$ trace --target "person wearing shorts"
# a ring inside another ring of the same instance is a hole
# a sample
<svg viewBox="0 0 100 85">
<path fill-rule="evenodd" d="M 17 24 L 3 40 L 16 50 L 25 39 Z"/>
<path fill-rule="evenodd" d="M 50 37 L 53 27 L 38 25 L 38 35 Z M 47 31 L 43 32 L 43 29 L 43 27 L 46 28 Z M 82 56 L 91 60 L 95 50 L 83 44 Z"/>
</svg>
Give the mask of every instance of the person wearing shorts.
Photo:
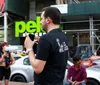
<svg viewBox="0 0 100 85">
<path fill-rule="evenodd" d="M 10 52 L 4 50 L 4 47 L 9 45 L 5 42 L 1 44 L 0 47 L 0 85 L 2 85 L 2 81 L 4 78 L 5 84 L 6 85 L 8 85 L 11 72 L 10 65 L 14 64 L 15 62 L 14 58 L 12 57 Z M 8 63 L 8 59 L 12 60 Z"/>
</svg>

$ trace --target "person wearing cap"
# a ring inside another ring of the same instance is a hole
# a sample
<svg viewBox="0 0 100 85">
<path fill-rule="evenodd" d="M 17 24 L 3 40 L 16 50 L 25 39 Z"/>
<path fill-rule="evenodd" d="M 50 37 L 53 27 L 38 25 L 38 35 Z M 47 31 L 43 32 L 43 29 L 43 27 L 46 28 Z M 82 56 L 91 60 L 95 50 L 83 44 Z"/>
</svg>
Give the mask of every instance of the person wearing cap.
<svg viewBox="0 0 100 85">
<path fill-rule="evenodd" d="M 12 57 L 10 52 L 8 51 L 3 50 L 6 49 L 4 48 L 8 46 L 8 43 L 6 42 L 4 42 L 0 44 L 0 85 L 2 85 L 2 81 L 4 77 L 5 81 L 4 79 L 5 83 L 5 85 L 8 85 L 9 81 L 9 79 L 11 72 L 10 65 L 14 64 L 15 62 L 14 58 Z"/>
</svg>

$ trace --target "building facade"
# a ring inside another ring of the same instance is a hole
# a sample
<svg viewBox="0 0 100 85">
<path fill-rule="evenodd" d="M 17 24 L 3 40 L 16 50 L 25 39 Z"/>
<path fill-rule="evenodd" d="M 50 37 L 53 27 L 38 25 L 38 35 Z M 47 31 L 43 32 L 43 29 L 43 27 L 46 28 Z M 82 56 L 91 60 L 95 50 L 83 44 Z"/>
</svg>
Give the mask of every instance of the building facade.
<svg viewBox="0 0 100 85">
<path fill-rule="evenodd" d="M 6 27 L 5 28 L 7 28 L 7 37 L 4 37 L 7 39 L 3 39 L 3 36 L 0 37 L 0 40 L 1 42 L 7 40 L 9 43 L 14 44 L 21 44 L 23 43 L 22 39 L 23 40 L 22 34 L 20 32 L 20 37 L 15 37 L 15 32 L 17 28 L 16 29 L 15 22 L 18 21 L 24 21 L 23 24 L 25 24 L 26 25 L 20 25 L 23 27 L 28 25 L 26 24 L 31 22 L 31 21 L 35 21 L 31 23 L 35 23 L 37 27 L 35 27 L 35 29 L 40 28 L 39 19 L 39 17 L 41 13 L 42 8 L 46 7 L 47 6 L 64 4 L 68 4 L 68 9 L 67 7 L 68 13 L 63 13 L 62 15 L 61 24 L 63 28 L 62 32 L 63 31 L 68 36 L 69 46 L 76 46 L 80 44 L 89 44 L 93 46 L 93 51 L 98 51 L 100 48 L 100 9 L 100 0 L 49 0 L 51 1 L 43 0 L 5 0 L 6 5 L 5 7 L 5 11 L 7 14 L 7 18 L 8 16 L 6 23 L 8 23 L 8 25 L 11 21 L 12 23 Z M 2 30 L 0 28 L 0 34 L 1 34 L 6 31 L 3 30 L 4 28 L 2 28 Z M 1 21 L 3 25 L 2 26 L 4 25 L 4 19 L 1 18 L 0 23 Z M 39 34 L 39 31 L 35 31 L 38 32 Z M 21 27 L 20 28 L 21 30 Z"/>
</svg>

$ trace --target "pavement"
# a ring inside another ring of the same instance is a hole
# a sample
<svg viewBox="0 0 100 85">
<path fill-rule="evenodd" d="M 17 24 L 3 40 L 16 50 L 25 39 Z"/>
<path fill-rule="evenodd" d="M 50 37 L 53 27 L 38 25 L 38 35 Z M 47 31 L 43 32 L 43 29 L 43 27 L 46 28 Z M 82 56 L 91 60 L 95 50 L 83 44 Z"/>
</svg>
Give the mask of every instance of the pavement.
<svg viewBox="0 0 100 85">
<path fill-rule="evenodd" d="M 28 83 L 16 82 L 9 82 L 9 85 L 34 85 L 33 82 Z M 3 84 L 1 85 L 4 85 L 4 81 Z"/>
</svg>

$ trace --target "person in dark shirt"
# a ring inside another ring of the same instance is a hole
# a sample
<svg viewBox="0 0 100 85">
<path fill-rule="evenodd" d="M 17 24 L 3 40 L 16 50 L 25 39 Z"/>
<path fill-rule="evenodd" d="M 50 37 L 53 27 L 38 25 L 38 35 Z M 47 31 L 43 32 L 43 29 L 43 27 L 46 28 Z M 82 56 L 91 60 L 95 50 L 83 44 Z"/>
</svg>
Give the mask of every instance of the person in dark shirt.
<svg viewBox="0 0 100 85">
<path fill-rule="evenodd" d="M 53 7 L 47 7 L 43 9 L 41 16 L 41 20 L 40 22 L 42 26 L 42 29 L 46 31 L 47 33 L 45 35 L 41 36 L 38 43 L 37 48 L 36 57 L 35 55 L 33 49 L 32 51 L 32 46 L 34 46 L 34 44 L 37 40 L 35 37 L 34 41 L 31 41 L 31 40 L 28 35 L 26 38 L 25 43 L 24 43 L 29 56 L 30 61 L 32 66 L 34 70 L 34 85 L 63 85 L 63 81 L 65 73 L 66 67 L 68 56 L 68 48 L 67 41 L 68 43 L 66 35 L 59 29 L 60 20 L 61 18 L 61 14 L 59 10 L 57 8 Z"/>
<path fill-rule="evenodd" d="M 86 85 L 87 76 L 86 69 L 82 66 L 81 66 L 80 62 L 81 64 L 81 58 L 79 57 L 74 57 L 73 60 L 74 65 L 69 67 L 68 69 L 67 78 L 67 83 L 66 81 L 65 85 Z"/>
</svg>

